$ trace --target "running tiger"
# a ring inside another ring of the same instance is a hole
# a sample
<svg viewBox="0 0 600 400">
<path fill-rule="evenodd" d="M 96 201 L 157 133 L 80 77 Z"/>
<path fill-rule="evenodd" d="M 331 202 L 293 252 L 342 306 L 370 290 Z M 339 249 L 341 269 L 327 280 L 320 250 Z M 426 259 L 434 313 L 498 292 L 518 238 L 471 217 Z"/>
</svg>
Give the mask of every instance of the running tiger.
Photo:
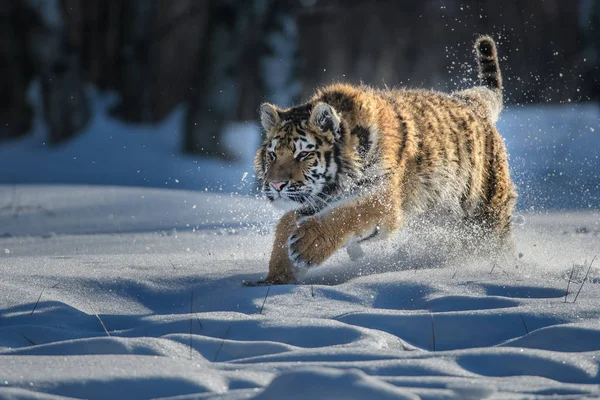
<svg viewBox="0 0 600 400">
<path fill-rule="evenodd" d="M 510 248 L 511 216 L 517 195 L 510 177 L 504 143 L 494 125 L 502 108 L 502 83 L 495 43 L 490 36 L 481 36 L 474 43 L 480 86 L 448 94 L 424 90 L 380 90 L 365 86 L 335 84 L 322 88 L 305 104 L 282 110 L 271 104 L 261 105 L 261 123 L 266 133 L 266 140 L 255 155 L 255 169 L 265 195 L 274 205 L 288 210 L 277 225 L 267 279 L 249 284 L 286 284 L 300 282 L 309 267 L 321 264 L 345 245 L 388 235 L 401 227 L 408 214 L 449 210 L 480 229 L 479 237 L 497 243 L 505 249 Z"/>
</svg>

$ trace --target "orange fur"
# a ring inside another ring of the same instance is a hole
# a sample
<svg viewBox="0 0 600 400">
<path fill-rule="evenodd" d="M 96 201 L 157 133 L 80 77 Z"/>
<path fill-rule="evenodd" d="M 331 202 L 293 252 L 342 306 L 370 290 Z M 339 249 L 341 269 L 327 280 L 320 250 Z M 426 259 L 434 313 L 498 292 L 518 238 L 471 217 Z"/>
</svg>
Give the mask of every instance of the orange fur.
<svg viewBox="0 0 600 400">
<path fill-rule="evenodd" d="M 510 241 L 510 220 L 516 196 L 509 172 L 504 144 L 494 125 L 502 106 L 501 80 L 494 42 L 488 37 L 481 37 L 476 43 L 481 82 L 487 85 L 449 94 L 423 90 L 380 90 L 365 86 L 334 84 L 321 89 L 305 104 L 285 110 L 263 104 L 261 120 L 267 133 L 265 144 L 257 152 L 255 166 L 268 198 L 277 203 L 292 204 L 297 210 L 286 213 L 278 225 L 267 278 L 263 283 L 288 283 L 300 280 L 307 267 L 320 264 L 350 241 L 386 235 L 400 228 L 407 214 L 446 209 L 481 227 L 485 237 L 505 245 Z M 285 182 L 285 189 L 279 192 L 269 185 L 273 182 Z"/>
</svg>

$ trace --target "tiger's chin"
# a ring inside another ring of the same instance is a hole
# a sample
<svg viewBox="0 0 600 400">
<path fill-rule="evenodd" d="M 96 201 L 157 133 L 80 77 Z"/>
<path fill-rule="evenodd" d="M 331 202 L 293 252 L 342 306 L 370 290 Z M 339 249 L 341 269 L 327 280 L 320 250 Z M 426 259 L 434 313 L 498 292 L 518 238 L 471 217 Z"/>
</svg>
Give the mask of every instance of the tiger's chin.
<svg viewBox="0 0 600 400">
<path fill-rule="evenodd" d="M 283 211 L 292 211 L 297 210 L 303 207 L 303 204 L 298 202 L 287 199 L 281 198 L 281 197 L 270 201 L 272 202 L 270 203 L 276 208 Z"/>
</svg>

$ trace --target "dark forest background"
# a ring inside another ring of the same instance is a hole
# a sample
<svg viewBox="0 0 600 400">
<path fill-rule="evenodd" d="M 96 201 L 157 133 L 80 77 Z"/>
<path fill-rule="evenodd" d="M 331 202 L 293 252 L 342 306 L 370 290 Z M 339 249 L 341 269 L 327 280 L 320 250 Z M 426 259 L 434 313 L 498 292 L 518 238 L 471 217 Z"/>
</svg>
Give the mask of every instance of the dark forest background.
<svg viewBox="0 0 600 400">
<path fill-rule="evenodd" d="M 119 93 L 120 102 L 110 111 L 113 117 L 133 123 L 157 123 L 181 103 L 185 106 L 185 131 L 181 147 L 184 152 L 228 158 L 227 150 L 220 146 L 219 137 L 227 121 L 254 120 L 260 102 L 271 101 L 286 107 L 309 95 L 317 85 L 338 80 L 391 86 L 428 87 L 445 90 L 472 85 L 474 76 L 471 44 L 478 33 L 492 34 L 499 43 L 508 102 L 513 104 L 600 101 L 600 0 L 567 1 L 563 0 L 417 0 L 411 1 L 301 0 L 0 0 L 0 143 L 26 134 L 31 130 L 34 108 L 27 101 L 27 91 L 33 80 L 39 79 L 50 143 L 58 144 L 73 137 L 87 125 L 93 111 L 85 90 L 87 84 Z"/>
</svg>

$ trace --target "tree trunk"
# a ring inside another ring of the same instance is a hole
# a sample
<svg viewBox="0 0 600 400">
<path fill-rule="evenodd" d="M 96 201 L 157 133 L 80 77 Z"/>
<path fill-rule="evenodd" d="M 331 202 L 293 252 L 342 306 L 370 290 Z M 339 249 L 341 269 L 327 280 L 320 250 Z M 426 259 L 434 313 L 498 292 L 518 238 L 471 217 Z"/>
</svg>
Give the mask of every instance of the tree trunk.
<svg viewBox="0 0 600 400">
<path fill-rule="evenodd" d="M 262 17 L 262 22 L 259 67 L 260 90 L 266 101 L 276 104 L 281 107 L 288 107 L 293 105 L 299 98 L 301 91 L 301 85 L 298 74 L 299 70 L 298 33 L 295 15 L 287 1 L 275 0 L 259 0 L 257 4 L 260 8 L 259 13 Z"/>
<path fill-rule="evenodd" d="M 592 0 L 593 2 L 590 12 L 590 19 L 586 36 L 589 45 L 587 65 L 592 66 L 587 68 L 587 79 L 592 87 L 590 96 L 592 100 L 600 102 L 600 0 Z"/>
<path fill-rule="evenodd" d="M 61 8 L 58 0 L 27 0 L 25 4 L 29 12 L 35 19 L 34 23 L 29 32 L 29 50 L 36 67 L 40 75 L 44 113 L 44 118 L 49 131 L 49 143 L 59 143 L 72 137 L 86 125 L 90 117 L 90 109 L 88 100 L 84 93 L 83 82 L 79 60 L 68 40 L 67 30 L 65 26 Z"/>
<path fill-rule="evenodd" d="M 153 110 L 154 77 L 156 63 L 151 54 L 154 35 L 155 22 L 156 0 L 145 0 L 141 1 L 131 1 L 125 2 L 124 16 L 125 26 L 123 33 L 123 40 L 120 57 L 120 66 L 118 88 L 121 98 L 120 103 L 112 110 L 112 114 L 124 121 L 148 123 L 155 122 Z"/>
<path fill-rule="evenodd" d="M 1 1 L 0 6 L 0 94 L 0 140 L 14 138 L 24 135 L 32 128 L 33 110 L 27 99 L 27 91 L 33 75 L 32 63 L 28 53 L 26 37 L 22 33 L 26 19 L 22 8 L 14 1 Z"/>
<path fill-rule="evenodd" d="M 235 119 L 239 101 L 239 93 L 241 58 L 245 43 L 245 36 L 251 15 L 253 2 L 246 0 L 212 0 L 209 9 L 209 20 L 197 71 L 185 118 L 184 147 L 185 152 L 231 159 L 231 154 L 221 141 L 221 136 L 225 123 Z"/>
</svg>

